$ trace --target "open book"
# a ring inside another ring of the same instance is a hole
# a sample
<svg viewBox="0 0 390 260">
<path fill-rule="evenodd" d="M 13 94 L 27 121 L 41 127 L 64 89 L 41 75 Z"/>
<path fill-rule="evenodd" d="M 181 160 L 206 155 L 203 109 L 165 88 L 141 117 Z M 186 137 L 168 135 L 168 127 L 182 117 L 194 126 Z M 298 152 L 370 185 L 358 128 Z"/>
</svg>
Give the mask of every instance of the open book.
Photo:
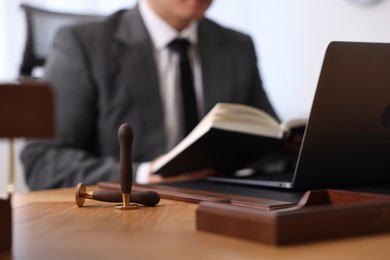
<svg viewBox="0 0 390 260">
<path fill-rule="evenodd" d="M 241 104 L 223 103 L 218 103 L 214 107 L 199 123 L 187 137 L 155 163 L 153 170 L 165 176 L 169 176 L 188 171 L 211 167 L 224 171 L 232 171 L 237 170 L 268 152 L 274 147 L 282 142 L 292 129 L 298 127 L 304 127 L 306 123 L 306 119 L 300 119 L 292 120 L 280 124 L 275 118 L 263 111 L 257 108 Z"/>
</svg>

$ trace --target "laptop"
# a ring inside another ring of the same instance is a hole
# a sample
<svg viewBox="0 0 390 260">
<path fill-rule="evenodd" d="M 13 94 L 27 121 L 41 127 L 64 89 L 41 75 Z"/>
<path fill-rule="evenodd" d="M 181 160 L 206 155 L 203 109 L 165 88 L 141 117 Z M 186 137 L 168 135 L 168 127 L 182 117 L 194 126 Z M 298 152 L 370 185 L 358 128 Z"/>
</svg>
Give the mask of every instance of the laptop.
<svg viewBox="0 0 390 260">
<path fill-rule="evenodd" d="M 277 175 L 266 176 L 263 180 L 262 176 L 236 177 L 211 177 L 208 179 L 212 181 L 294 189 L 303 189 L 326 188 L 359 184 L 384 183 L 390 181 L 390 44 L 382 43 L 344 42 L 331 42 L 326 51 L 315 95 L 295 170 L 286 180 L 279 180 Z"/>
</svg>

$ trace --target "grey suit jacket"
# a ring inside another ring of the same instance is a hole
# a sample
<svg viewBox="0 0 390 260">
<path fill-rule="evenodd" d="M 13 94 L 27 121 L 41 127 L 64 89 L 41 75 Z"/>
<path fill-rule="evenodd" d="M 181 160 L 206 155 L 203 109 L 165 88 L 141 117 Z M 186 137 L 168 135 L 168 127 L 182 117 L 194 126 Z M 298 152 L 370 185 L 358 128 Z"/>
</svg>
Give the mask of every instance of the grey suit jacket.
<svg viewBox="0 0 390 260">
<path fill-rule="evenodd" d="M 24 165 L 27 183 L 31 189 L 51 188 L 73 186 L 82 181 L 87 184 L 95 184 L 100 181 L 119 180 L 119 147 L 117 139 L 117 131 L 120 124 L 126 122 L 132 125 L 135 135 L 133 143 L 133 161 L 135 171 L 141 162 L 149 161 L 166 152 L 164 124 L 157 71 L 153 55 L 151 39 L 141 18 L 138 7 L 128 10 L 118 12 L 101 21 L 88 24 L 64 28 L 60 30 L 55 39 L 53 50 L 47 63 L 44 79 L 51 83 L 55 90 L 57 102 L 57 127 L 58 135 L 55 143 L 35 142 L 25 146 L 21 158 Z M 204 111 L 208 112 L 217 102 L 229 102 L 249 104 L 263 109 L 274 115 L 275 114 L 263 90 L 258 71 L 256 57 L 252 40 L 248 36 L 220 26 L 205 18 L 199 24 L 199 45 L 204 91 Z"/>
</svg>

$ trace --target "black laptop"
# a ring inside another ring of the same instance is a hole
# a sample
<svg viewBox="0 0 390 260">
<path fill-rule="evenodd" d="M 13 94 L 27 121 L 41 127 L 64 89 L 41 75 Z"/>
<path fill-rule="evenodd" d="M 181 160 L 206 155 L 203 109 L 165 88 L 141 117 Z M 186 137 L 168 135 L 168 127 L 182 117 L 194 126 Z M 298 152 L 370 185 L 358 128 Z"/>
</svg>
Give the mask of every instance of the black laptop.
<svg viewBox="0 0 390 260">
<path fill-rule="evenodd" d="M 325 188 L 359 184 L 382 183 L 390 181 L 390 44 L 382 43 L 342 42 L 331 42 L 327 48 L 306 130 L 295 170 L 286 180 L 280 180 L 278 176 L 257 176 L 243 177 L 209 177 L 213 181 L 295 189 L 302 189 Z"/>
</svg>

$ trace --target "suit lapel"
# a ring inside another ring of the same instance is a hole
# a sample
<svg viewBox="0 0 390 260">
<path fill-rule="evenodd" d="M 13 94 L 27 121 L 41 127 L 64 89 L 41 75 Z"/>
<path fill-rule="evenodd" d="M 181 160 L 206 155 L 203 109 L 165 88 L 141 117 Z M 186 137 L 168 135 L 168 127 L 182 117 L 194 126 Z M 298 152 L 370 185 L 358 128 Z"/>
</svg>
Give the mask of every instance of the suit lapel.
<svg viewBox="0 0 390 260">
<path fill-rule="evenodd" d="M 145 138 L 142 141 L 145 149 L 149 149 L 159 141 L 160 145 L 152 148 L 155 150 L 158 147 L 165 147 L 164 138 L 165 132 L 163 120 L 163 112 L 156 66 L 153 55 L 153 49 L 151 40 L 140 15 L 138 6 L 125 13 L 118 25 L 116 35 L 115 33 L 116 52 L 117 60 L 119 60 L 119 81 L 126 83 L 126 88 L 135 105 L 132 107 L 139 116 L 138 118 L 141 130 L 138 136 L 152 136 L 152 138 Z M 159 154 L 166 151 L 158 151 Z"/>
<path fill-rule="evenodd" d="M 207 20 L 202 20 L 199 24 L 199 46 L 202 71 L 204 94 L 204 108 L 206 113 L 218 102 L 227 102 L 232 100 L 234 81 L 234 63 L 232 58 L 228 55 L 229 51 L 225 50 L 226 46 L 223 40 L 218 33 L 214 31 Z"/>
</svg>

